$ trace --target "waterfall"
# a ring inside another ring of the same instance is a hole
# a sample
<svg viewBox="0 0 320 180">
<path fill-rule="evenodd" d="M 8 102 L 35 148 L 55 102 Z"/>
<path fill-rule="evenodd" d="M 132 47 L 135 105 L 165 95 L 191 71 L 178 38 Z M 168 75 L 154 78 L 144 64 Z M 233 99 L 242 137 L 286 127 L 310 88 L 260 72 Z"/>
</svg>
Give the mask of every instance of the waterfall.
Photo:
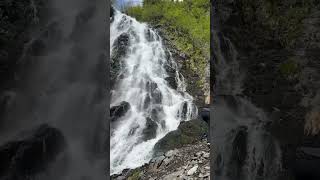
<svg viewBox="0 0 320 180">
<path fill-rule="evenodd" d="M 259 179 L 272 180 L 276 179 L 281 169 L 281 151 L 278 143 L 266 129 L 267 125 L 270 121 L 265 113 L 260 109 L 255 106 L 247 99 L 242 96 L 242 80 L 244 76 L 237 58 L 237 52 L 230 40 L 222 34 L 218 32 L 214 32 L 213 36 L 214 52 L 213 56 L 214 62 L 216 83 L 214 86 L 214 94 L 215 94 L 213 107 L 214 111 L 214 128 L 212 131 L 214 144 L 216 147 L 214 178 L 218 180 L 255 180 Z"/>
<path fill-rule="evenodd" d="M 181 121 L 186 121 L 192 119 L 197 113 L 197 109 L 193 103 L 193 98 L 186 91 L 183 76 L 179 73 L 177 65 L 173 60 L 170 53 L 163 45 L 161 37 L 145 23 L 141 23 L 134 19 L 115 10 L 111 25 L 110 50 L 112 63 L 118 63 L 119 70 L 117 74 L 114 89 L 112 90 L 111 107 L 115 107 L 120 106 L 125 102 L 129 108 L 124 115 L 120 117 L 111 123 L 111 134 L 110 147 L 111 161 L 110 165 L 111 169 L 111 174 L 116 174 L 127 168 L 136 168 L 146 163 L 152 158 L 154 145 L 169 132 L 177 129 Z M 167 80 L 171 75 L 177 87 L 172 87 Z"/>
</svg>

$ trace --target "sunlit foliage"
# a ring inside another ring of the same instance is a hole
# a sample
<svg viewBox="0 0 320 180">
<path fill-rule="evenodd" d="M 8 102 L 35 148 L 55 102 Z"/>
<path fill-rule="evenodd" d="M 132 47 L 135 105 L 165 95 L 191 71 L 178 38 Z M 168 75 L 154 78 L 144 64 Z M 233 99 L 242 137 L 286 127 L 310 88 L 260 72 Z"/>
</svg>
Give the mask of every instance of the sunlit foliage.
<svg viewBox="0 0 320 180">
<path fill-rule="evenodd" d="M 210 53 L 210 0 L 185 0 L 181 2 L 175 2 L 172 0 L 144 0 L 143 5 L 141 6 L 129 7 L 126 11 L 127 14 L 134 17 L 139 21 L 146 22 L 156 27 L 160 27 L 165 34 L 176 47 L 179 50 L 187 55 L 190 68 L 195 72 L 201 76 L 202 85 L 205 80 L 205 69 L 208 65 Z"/>
</svg>

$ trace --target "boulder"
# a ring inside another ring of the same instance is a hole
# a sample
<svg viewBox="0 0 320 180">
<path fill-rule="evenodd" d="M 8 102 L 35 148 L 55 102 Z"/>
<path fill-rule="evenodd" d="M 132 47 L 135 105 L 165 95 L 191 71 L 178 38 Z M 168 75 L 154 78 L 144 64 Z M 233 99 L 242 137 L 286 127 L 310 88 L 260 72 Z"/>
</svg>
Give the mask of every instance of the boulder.
<svg viewBox="0 0 320 180">
<path fill-rule="evenodd" d="M 126 33 L 123 33 L 116 39 L 113 45 L 113 52 L 111 56 L 112 63 L 113 62 L 117 60 L 118 60 L 126 55 L 127 48 L 129 44 L 130 39 L 130 35 Z"/>
<path fill-rule="evenodd" d="M 121 68 L 121 63 L 122 59 L 126 56 L 127 52 L 127 47 L 128 49 L 130 39 L 130 35 L 126 33 L 123 33 L 116 39 L 113 45 L 113 50 L 110 59 L 110 72 L 111 78 L 109 79 L 113 80 L 117 79 L 117 77 Z"/>
<path fill-rule="evenodd" d="M 163 116 L 163 108 L 160 106 L 155 106 L 151 111 L 151 119 L 152 119 L 158 122 L 160 121 L 162 116 Z"/>
<path fill-rule="evenodd" d="M 156 143 L 154 151 L 156 156 L 157 155 L 158 155 L 173 149 L 179 148 L 185 145 L 194 143 L 195 142 L 200 141 L 203 137 L 205 135 L 208 133 L 208 124 L 205 122 L 201 120 L 195 119 L 196 120 L 185 121 L 181 122 L 177 130 L 169 132 L 168 134 Z"/>
<path fill-rule="evenodd" d="M 28 177 L 33 176 L 45 170 L 49 167 L 50 163 L 54 162 L 56 158 L 64 149 L 66 145 L 65 139 L 63 135 L 59 130 L 48 125 L 45 124 L 38 127 L 31 136 L 23 138 L 22 140 L 12 141 L 0 146 L 0 179 L 20 179 L 24 177 Z"/>
<path fill-rule="evenodd" d="M 188 169 L 187 175 L 190 176 L 196 173 L 198 169 L 198 165 L 196 165 L 193 167 L 189 170 Z"/>
<path fill-rule="evenodd" d="M 173 89 L 177 89 L 178 86 L 176 81 L 175 78 L 176 77 L 173 77 L 169 76 L 171 77 L 166 77 L 165 79 L 168 83 L 171 88 Z"/>
<path fill-rule="evenodd" d="M 146 117 L 146 126 L 143 131 L 142 134 L 143 132 L 143 137 L 144 141 L 146 141 L 152 139 L 156 137 L 156 133 L 158 126 L 158 124 L 152 119 L 148 117 L 147 119 Z"/>
<path fill-rule="evenodd" d="M 146 90 L 149 92 L 150 96 L 149 99 L 150 97 L 149 103 L 151 99 L 152 101 L 152 102 L 156 104 L 160 104 L 162 101 L 162 97 L 163 99 L 161 92 L 158 88 L 158 85 L 154 82 L 147 82 L 146 86 Z"/>
<path fill-rule="evenodd" d="M 110 117 L 112 122 L 115 121 L 126 114 L 131 107 L 129 103 L 124 101 L 119 104 L 121 105 L 111 107 L 110 112 Z"/>
</svg>

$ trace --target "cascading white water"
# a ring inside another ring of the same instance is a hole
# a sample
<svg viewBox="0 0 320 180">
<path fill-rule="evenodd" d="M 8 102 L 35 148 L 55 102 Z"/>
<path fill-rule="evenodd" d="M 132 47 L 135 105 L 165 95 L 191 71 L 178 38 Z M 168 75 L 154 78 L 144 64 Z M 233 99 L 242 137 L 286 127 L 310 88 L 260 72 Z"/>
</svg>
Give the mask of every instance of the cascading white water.
<svg viewBox="0 0 320 180">
<path fill-rule="evenodd" d="M 193 103 L 193 99 L 189 94 L 185 92 L 185 84 L 182 76 L 178 71 L 177 66 L 163 45 L 161 38 L 156 32 L 149 28 L 147 24 L 141 23 L 130 17 L 115 10 L 111 25 L 110 50 L 112 55 L 114 49 L 115 43 L 120 36 L 124 34 L 129 37 L 129 41 L 125 57 L 121 59 L 121 66 L 118 78 L 116 82 L 115 88 L 112 92 L 111 106 L 116 106 L 125 101 L 129 103 L 131 107 L 127 113 L 116 121 L 116 125 L 112 126 L 110 147 L 111 161 L 111 174 L 116 174 L 127 168 L 136 168 L 146 163 L 152 158 L 154 145 L 169 132 L 177 129 L 179 122 L 189 120 L 197 114 L 197 109 Z M 175 70 L 175 79 L 177 83 L 177 89 L 171 88 L 165 78 L 169 76 L 166 70 L 165 65 Z M 144 132 L 149 128 L 150 122 L 156 125 L 154 136 L 145 138 Z"/>
</svg>

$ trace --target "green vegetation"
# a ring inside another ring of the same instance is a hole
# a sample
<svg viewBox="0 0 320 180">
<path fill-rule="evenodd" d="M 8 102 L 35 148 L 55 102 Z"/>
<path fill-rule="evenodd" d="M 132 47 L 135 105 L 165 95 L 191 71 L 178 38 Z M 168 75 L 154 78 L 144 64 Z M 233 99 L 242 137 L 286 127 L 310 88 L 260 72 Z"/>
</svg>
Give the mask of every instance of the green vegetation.
<svg viewBox="0 0 320 180">
<path fill-rule="evenodd" d="M 193 120 L 189 121 L 186 121 L 179 125 L 178 129 L 169 133 L 163 138 L 159 141 L 157 143 L 155 146 L 155 150 L 156 154 L 158 153 L 162 153 L 172 149 L 179 148 L 187 144 L 191 144 L 195 142 L 200 141 L 203 135 L 208 133 L 208 125 L 207 123 L 201 120 Z"/>
<path fill-rule="evenodd" d="M 288 79 L 292 79 L 296 78 L 299 73 L 299 66 L 296 61 L 294 57 L 293 57 L 291 58 L 290 58 L 286 61 L 281 64 L 280 65 L 279 69 L 281 74 L 287 78 Z"/>
<path fill-rule="evenodd" d="M 265 4 L 267 16 L 266 21 L 267 26 L 274 31 L 279 35 L 279 40 L 282 45 L 286 47 L 290 47 L 294 45 L 295 41 L 299 36 L 303 28 L 302 25 L 302 20 L 309 14 L 311 5 L 311 0 L 307 0 L 305 1 L 289 4 L 284 9 L 280 8 L 280 1 L 268 0 L 264 2 Z"/>
<path fill-rule="evenodd" d="M 272 37 L 279 42 L 282 46 L 286 48 L 290 48 L 294 46 L 298 37 L 301 33 L 303 29 L 302 22 L 309 13 L 315 2 L 314 0 L 305 0 L 289 1 L 267 0 L 255 1 L 257 0 L 244 0 L 240 2 L 240 10 L 242 19 L 244 23 L 251 27 L 256 28 L 256 31 L 260 33 L 264 33 L 264 36 Z"/>
<path fill-rule="evenodd" d="M 135 169 L 132 173 L 132 175 L 128 177 L 128 180 L 139 180 L 140 178 L 140 170 L 139 169 Z"/>
<path fill-rule="evenodd" d="M 206 74 L 205 69 L 208 65 L 210 54 L 210 0 L 185 0 L 182 2 L 173 2 L 169 0 L 144 0 L 143 7 L 137 6 L 127 8 L 126 13 L 140 21 L 148 23 L 155 27 L 159 28 L 178 50 L 187 56 L 188 68 L 194 73 L 200 76 L 199 86 L 202 87 L 206 80 Z"/>
</svg>

